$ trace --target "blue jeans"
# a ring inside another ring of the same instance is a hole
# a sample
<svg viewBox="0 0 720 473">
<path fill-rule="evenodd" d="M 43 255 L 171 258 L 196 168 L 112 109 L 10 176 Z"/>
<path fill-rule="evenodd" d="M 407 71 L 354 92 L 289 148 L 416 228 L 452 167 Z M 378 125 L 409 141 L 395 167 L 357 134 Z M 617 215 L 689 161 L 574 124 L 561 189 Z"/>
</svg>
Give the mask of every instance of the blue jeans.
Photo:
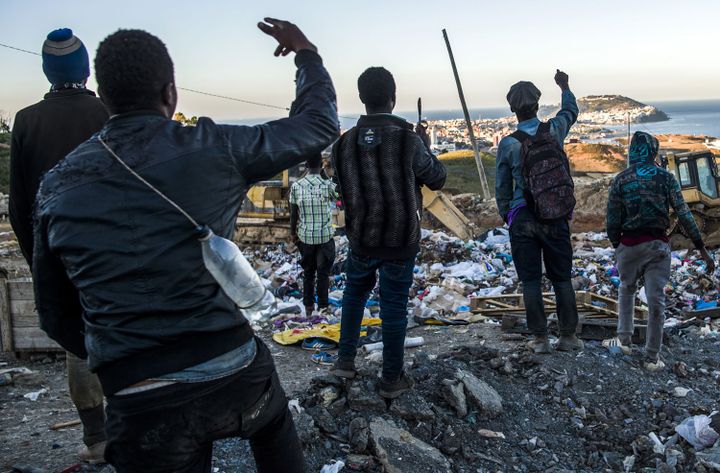
<svg viewBox="0 0 720 473">
<path fill-rule="evenodd" d="M 369 294 L 375 286 L 379 272 L 380 306 L 380 316 L 382 320 L 383 358 L 382 377 L 392 382 L 398 379 L 403 369 L 404 346 L 407 324 L 407 306 L 410 288 L 413 281 L 414 257 L 406 260 L 385 260 L 356 255 L 350 251 L 345 264 L 347 282 L 343 298 L 340 341 L 339 346 L 339 358 L 345 360 L 353 360 L 356 355 L 363 313 Z"/>
</svg>

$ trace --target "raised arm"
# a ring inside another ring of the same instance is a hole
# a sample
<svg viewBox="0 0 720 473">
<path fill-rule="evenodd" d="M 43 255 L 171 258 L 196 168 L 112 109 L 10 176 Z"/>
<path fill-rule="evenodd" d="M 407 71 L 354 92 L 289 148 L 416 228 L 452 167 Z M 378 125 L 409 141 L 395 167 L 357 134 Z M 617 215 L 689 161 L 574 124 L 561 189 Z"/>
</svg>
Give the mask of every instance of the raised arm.
<svg viewBox="0 0 720 473">
<path fill-rule="evenodd" d="M 324 67 L 315 47 L 293 23 L 267 18 L 258 25 L 262 31 L 274 37 L 279 43 L 275 51 L 276 56 L 296 52 L 295 62 L 297 66 L 296 81 L 296 98 L 291 107 L 290 117 L 255 126 L 220 126 L 227 139 L 230 153 L 249 184 L 268 178 L 306 159 L 308 155 L 320 153 L 336 139 L 339 133 L 335 91 L 330 76 Z"/>
<path fill-rule="evenodd" d="M 558 140 L 562 144 L 571 127 L 576 121 L 579 113 L 579 109 L 574 95 L 569 88 L 569 76 L 558 69 L 555 76 L 556 83 L 561 90 L 561 110 L 557 113 L 555 117 L 549 120 Z"/>
</svg>

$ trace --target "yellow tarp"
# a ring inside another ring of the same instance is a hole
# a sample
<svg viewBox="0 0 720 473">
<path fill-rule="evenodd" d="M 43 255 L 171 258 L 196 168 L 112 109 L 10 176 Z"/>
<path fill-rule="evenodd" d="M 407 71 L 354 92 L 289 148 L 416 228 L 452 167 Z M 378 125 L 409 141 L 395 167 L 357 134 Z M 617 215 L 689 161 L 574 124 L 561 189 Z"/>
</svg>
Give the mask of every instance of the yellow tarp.
<svg viewBox="0 0 720 473">
<path fill-rule="evenodd" d="M 340 323 L 335 324 L 320 324 L 307 328 L 302 328 L 290 329 L 277 333 L 273 334 L 272 338 L 276 342 L 282 345 L 292 345 L 298 343 L 307 338 L 320 338 L 330 340 L 339 343 L 340 335 Z M 363 318 L 361 325 L 366 326 L 381 325 L 381 318 Z M 361 336 L 365 336 L 366 332 L 361 332 Z"/>
</svg>

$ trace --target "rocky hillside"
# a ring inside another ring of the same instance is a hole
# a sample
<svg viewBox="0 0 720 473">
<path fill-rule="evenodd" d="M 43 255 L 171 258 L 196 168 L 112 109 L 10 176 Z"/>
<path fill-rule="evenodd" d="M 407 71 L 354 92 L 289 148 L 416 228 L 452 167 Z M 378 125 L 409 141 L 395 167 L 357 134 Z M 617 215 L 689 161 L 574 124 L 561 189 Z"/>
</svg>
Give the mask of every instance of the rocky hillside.
<svg viewBox="0 0 720 473">
<path fill-rule="evenodd" d="M 605 124 L 625 124 L 629 116 L 631 123 L 656 122 L 670 120 L 666 113 L 656 108 L 627 97 L 619 95 L 591 95 L 577 99 L 580 110 L 578 121 L 582 123 Z M 540 115 L 551 116 L 559 109 L 558 105 L 540 107 Z"/>
</svg>

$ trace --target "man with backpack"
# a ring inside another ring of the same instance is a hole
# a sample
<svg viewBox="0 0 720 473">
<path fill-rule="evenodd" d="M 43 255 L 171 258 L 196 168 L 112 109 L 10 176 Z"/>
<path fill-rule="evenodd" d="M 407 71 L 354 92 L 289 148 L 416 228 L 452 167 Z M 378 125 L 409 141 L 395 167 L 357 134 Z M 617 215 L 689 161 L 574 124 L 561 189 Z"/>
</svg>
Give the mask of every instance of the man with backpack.
<svg viewBox="0 0 720 473">
<path fill-rule="evenodd" d="M 529 344 L 535 353 L 542 354 L 551 352 L 542 293 L 542 264 L 544 260 L 547 277 L 552 283 L 556 297 L 560 339 L 556 349 L 564 351 L 583 350 L 583 342 L 575 336 L 578 319 L 575 295 L 571 282 L 572 254 L 569 225 L 575 202 L 568 160 L 563 148 L 563 142 L 578 115 L 578 106 L 568 84 L 568 74 L 558 70 L 554 78 L 562 93 L 561 110 L 547 122 L 541 122 L 537 116 L 541 93 L 533 83 L 525 81 L 514 83 L 506 97 L 518 121 L 517 131 L 506 137 L 499 143 L 496 164 L 496 197 L 499 213 L 510 228 L 512 255 L 522 287 L 528 327 L 535 337 Z"/>
</svg>

